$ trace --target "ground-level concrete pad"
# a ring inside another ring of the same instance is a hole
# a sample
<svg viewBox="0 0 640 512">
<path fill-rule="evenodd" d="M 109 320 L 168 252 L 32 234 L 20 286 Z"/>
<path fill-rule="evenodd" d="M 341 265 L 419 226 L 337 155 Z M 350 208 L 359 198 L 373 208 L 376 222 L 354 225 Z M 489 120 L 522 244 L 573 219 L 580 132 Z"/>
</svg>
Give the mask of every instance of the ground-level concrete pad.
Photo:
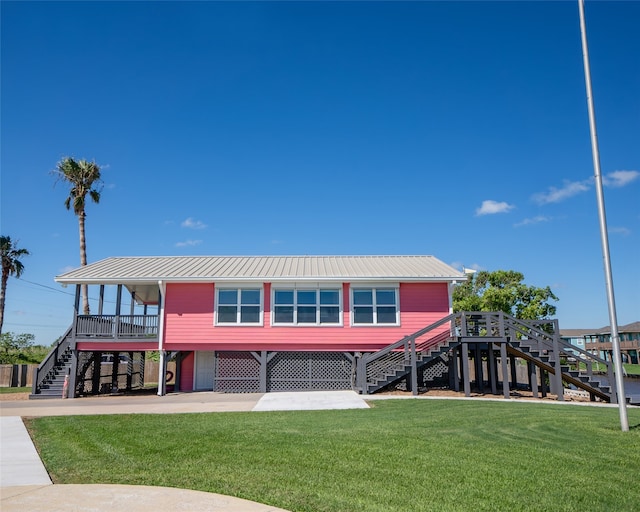
<svg viewBox="0 0 640 512">
<path fill-rule="evenodd" d="M 362 399 L 362 397 L 353 391 L 319 391 L 315 392 L 274 392 L 265 394 L 258 402 L 253 409 L 253 411 L 279 411 L 324 410 L 349 409 L 369 408 L 368 404 Z"/>
<path fill-rule="evenodd" d="M 69 512 L 73 511 L 94 512 L 120 511 L 141 512 L 187 511 L 192 512 L 287 512 L 282 509 L 237 498 L 212 493 L 163 487 L 119 485 L 56 485 L 45 486 L 10 487 L 2 489 L 1 508 L 3 512 Z"/>
</svg>

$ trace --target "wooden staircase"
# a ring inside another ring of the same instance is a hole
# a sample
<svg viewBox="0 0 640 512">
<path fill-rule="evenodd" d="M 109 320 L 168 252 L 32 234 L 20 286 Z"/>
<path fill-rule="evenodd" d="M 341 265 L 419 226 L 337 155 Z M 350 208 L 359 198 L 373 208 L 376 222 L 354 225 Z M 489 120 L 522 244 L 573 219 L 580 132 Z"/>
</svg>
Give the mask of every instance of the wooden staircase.
<svg viewBox="0 0 640 512">
<path fill-rule="evenodd" d="M 53 348 L 42 363 L 39 365 L 34 373 L 32 392 L 29 396 L 30 399 L 44 399 L 63 398 L 63 390 L 65 377 L 70 374 L 72 367 L 71 328 L 66 333 Z"/>
<path fill-rule="evenodd" d="M 558 399 L 564 400 L 563 391 L 566 382 L 588 392 L 592 401 L 597 399 L 617 404 L 616 390 L 601 382 L 593 371 L 594 366 L 605 368 L 608 382 L 614 382 L 613 364 L 568 343 L 560 338 L 557 320 L 528 321 L 517 319 L 501 312 L 460 312 L 448 316 L 376 352 L 364 354 L 358 359 L 354 389 L 362 394 L 371 394 L 397 381 L 410 378 L 412 392 L 417 395 L 417 374 L 419 369 L 457 348 L 480 342 L 487 349 L 493 350 L 502 345 L 507 349 L 505 353 L 528 361 L 550 375 L 557 389 Z M 631 397 L 625 397 L 628 403 Z"/>
</svg>

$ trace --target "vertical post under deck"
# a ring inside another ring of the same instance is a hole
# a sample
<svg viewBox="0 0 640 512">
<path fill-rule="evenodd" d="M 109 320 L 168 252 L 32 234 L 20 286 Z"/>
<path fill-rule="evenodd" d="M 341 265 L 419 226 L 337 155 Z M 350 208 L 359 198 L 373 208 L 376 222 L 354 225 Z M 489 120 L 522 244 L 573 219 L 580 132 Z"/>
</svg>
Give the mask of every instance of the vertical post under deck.
<svg viewBox="0 0 640 512">
<path fill-rule="evenodd" d="M 528 365 L 529 381 L 533 396 L 533 398 L 538 398 L 538 388 L 537 371 L 536 367 L 532 362 L 528 361 L 527 364 Z"/>
<path fill-rule="evenodd" d="M 460 389 L 459 380 L 459 370 L 458 372 L 459 358 L 458 356 L 459 352 L 459 348 L 455 348 L 452 352 L 452 357 L 450 360 L 451 367 L 450 368 L 450 374 L 452 379 L 451 386 L 457 393 Z"/>
<path fill-rule="evenodd" d="M 491 388 L 491 393 L 495 395 L 497 394 L 497 382 L 496 362 L 495 353 L 493 349 L 493 343 L 488 343 L 488 367 L 489 377 Z M 507 377 L 503 373 L 503 379 Z"/>
<path fill-rule="evenodd" d="M 416 348 L 416 342 L 415 338 L 410 339 L 411 349 L 411 387 L 412 395 L 416 396 L 418 393 L 417 363 Z"/>
<path fill-rule="evenodd" d="M 260 351 L 260 358 L 259 381 L 259 389 L 261 393 L 267 393 L 267 367 L 268 363 L 267 356 L 267 351 Z"/>
<path fill-rule="evenodd" d="M 476 384 L 480 392 L 484 392 L 484 375 L 482 359 L 482 353 L 480 344 L 476 342 L 475 347 L 475 351 L 474 359 L 475 357 L 476 379 Z"/>
<path fill-rule="evenodd" d="M 470 389 L 469 366 L 468 343 L 464 342 L 466 343 L 462 343 L 462 367 L 461 369 L 463 374 L 464 388 L 464 392 L 466 397 L 470 397 Z"/>
<path fill-rule="evenodd" d="M 502 342 L 500 346 L 501 363 L 503 379 L 503 394 L 505 399 L 509 399 L 510 395 L 508 373 L 507 354 L 506 343 Z"/>
</svg>

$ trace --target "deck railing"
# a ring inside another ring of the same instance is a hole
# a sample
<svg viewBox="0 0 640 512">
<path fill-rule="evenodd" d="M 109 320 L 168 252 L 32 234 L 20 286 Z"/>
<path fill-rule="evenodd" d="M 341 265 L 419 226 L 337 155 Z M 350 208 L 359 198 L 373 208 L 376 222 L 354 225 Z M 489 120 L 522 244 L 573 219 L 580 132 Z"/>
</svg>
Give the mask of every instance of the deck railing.
<svg viewBox="0 0 640 512">
<path fill-rule="evenodd" d="M 156 340 L 158 335 L 158 315 L 78 315 L 76 318 L 76 326 L 75 333 L 76 339 L 82 338 L 105 339 L 143 339 Z"/>
</svg>

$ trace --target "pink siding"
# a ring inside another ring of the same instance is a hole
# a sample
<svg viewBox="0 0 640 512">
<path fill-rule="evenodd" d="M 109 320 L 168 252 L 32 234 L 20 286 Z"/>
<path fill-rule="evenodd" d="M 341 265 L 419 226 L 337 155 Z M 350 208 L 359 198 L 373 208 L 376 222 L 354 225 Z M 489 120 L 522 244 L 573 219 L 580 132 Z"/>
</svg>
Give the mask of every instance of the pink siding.
<svg viewBox="0 0 640 512">
<path fill-rule="evenodd" d="M 400 285 L 401 326 L 377 326 L 369 327 L 351 326 L 349 322 L 349 284 L 343 284 L 344 326 L 338 327 L 315 326 L 311 327 L 287 326 L 272 326 L 270 316 L 270 284 L 264 286 L 265 309 L 263 326 L 214 326 L 214 284 L 168 284 L 165 308 L 165 350 L 288 350 L 369 351 L 381 348 L 435 322 L 449 313 L 448 283 L 410 283 Z"/>
<path fill-rule="evenodd" d="M 193 391 L 194 375 L 194 364 L 195 360 L 193 352 L 182 358 L 180 370 L 180 378 L 179 387 L 180 391 Z"/>
</svg>

